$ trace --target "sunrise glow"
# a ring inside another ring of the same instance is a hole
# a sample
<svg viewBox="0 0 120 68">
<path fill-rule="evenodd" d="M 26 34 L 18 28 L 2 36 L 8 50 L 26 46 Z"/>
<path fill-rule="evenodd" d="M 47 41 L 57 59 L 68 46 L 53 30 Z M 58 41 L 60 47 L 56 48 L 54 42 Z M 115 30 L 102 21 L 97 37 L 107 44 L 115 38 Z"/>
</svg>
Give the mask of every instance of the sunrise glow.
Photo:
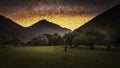
<svg viewBox="0 0 120 68">
<path fill-rule="evenodd" d="M 28 16 L 26 17 L 27 16 L 23 17 L 25 16 L 21 17 L 17 16 L 19 17 L 14 16 L 10 17 L 12 16 L 7 16 L 10 18 L 14 21 L 23 26 L 23 27 L 27 27 L 31 26 L 37 22 L 41 20 L 45 19 L 53 23 L 60 25 L 61 27 L 68 28 L 72 30 L 73 30 L 79 27 L 84 24 L 88 21 L 94 17 L 95 16 L 82 15 L 84 16 L 80 15 L 82 16 L 73 16 L 75 17 L 63 15 L 57 15 L 51 16 L 47 15 L 49 16 Z"/>
<path fill-rule="evenodd" d="M 72 0 L 28 0 L 30 1 L 26 0 L 13 0 L 15 1 L 10 1 L 6 2 L 6 1 L 4 2 L 3 0 L 3 4 L 1 1 L 1 4 L 0 8 L 5 8 L 1 10 L 0 11 L 0 15 L 2 15 L 6 17 L 11 19 L 17 23 L 23 26 L 24 27 L 28 27 L 32 25 L 33 24 L 34 24 L 39 21 L 45 19 L 49 21 L 57 24 L 63 27 L 68 28 L 72 30 L 76 29 L 77 28 L 86 23 L 94 17 L 108 9 L 114 5 L 106 5 L 106 3 L 101 1 L 94 1 L 93 3 L 89 1 L 83 0 L 74 0 L 76 1 Z M 112 3 L 116 4 L 116 2 L 109 2 Z M 95 4 L 96 4 L 96 6 L 92 5 Z M 101 6 L 104 5 L 104 7 Z"/>
</svg>

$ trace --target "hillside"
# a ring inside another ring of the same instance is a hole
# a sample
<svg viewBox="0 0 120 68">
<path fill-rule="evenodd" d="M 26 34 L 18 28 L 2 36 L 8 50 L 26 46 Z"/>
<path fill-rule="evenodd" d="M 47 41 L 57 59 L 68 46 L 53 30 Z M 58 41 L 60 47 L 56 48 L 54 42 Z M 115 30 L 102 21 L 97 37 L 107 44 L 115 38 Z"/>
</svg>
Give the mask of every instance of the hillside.
<svg viewBox="0 0 120 68">
<path fill-rule="evenodd" d="M 31 26 L 27 28 L 29 30 L 27 31 L 31 31 L 30 32 L 33 36 L 37 36 L 41 34 L 52 34 L 56 33 L 62 36 L 67 33 L 71 32 L 71 30 L 66 28 L 62 28 L 62 27 L 58 25 L 53 23 L 46 20 L 40 20 L 40 21 Z"/>
<path fill-rule="evenodd" d="M 14 37 L 22 41 L 26 41 L 24 40 L 28 39 L 29 34 L 28 33 L 25 29 L 25 28 L 17 24 L 13 21 L 3 16 L 0 16 L 0 40 L 2 41 L 6 41 L 10 40 L 11 37 Z"/>
<path fill-rule="evenodd" d="M 36 37 L 42 34 L 52 34 L 56 33 L 62 36 L 67 33 L 71 32 L 71 30 L 66 28 L 62 28 L 62 27 L 56 24 L 53 24 L 53 23 L 46 20 L 41 20 L 33 25 L 29 27 L 23 27 L 17 24 L 13 21 L 1 15 L 0 16 L 0 41 L 7 41 L 11 40 L 12 37 L 16 38 L 22 41 L 23 42 L 27 42 Z"/>
<path fill-rule="evenodd" d="M 118 4 L 118 5 L 112 8 L 97 16 L 82 26 L 75 30 L 74 31 L 74 32 L 81 31 L 93 30 L 93 29 L 98 31 L 107 32 L 111 32 L 111 30 L 120 29 L 119 26 L 120 28 L 120 4 Z"/>
</svg>

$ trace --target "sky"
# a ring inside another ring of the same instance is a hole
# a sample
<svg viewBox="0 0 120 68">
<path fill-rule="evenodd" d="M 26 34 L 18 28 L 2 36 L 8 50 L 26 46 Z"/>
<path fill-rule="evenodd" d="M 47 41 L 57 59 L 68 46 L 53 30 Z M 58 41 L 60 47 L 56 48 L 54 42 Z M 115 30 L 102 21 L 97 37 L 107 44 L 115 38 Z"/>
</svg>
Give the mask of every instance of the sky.
<svg viewBox="0 0 120 68">
<path fill-rule="evenodd" d="M 8 18 L 9 18 L 14 21 L 20 25 L 22 25 L 24 27 L 28 27 L 32 25 L 41 20 L 45 19 L 49 21 L 59 25 L 63 27 L 68 28 L 72 30 L 73 30 L 81 26 L 96 16 L 107 10 L 111 8 L 119 3 L 120 3 L 120 0 L 0 0 L 0 15 L 2 15 Z"/>
</svg>

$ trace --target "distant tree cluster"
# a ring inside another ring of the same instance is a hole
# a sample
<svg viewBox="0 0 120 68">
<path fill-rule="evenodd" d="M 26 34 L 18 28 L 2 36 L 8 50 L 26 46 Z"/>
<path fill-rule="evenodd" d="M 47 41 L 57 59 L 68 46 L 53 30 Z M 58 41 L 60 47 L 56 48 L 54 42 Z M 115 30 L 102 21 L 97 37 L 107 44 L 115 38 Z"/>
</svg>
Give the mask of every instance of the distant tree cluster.
<svg viewBox="0 0 120 68">
<path fill-rule="evenodd" d="M 0 45 L 3 47 L 5 47 L 5 45 L 12 45 L 16 46 L 22 42 L 18 39 L 12 36 L 8 36 L 2 35 L 1 37 L 0 35 L 1 40 L 0 38 Z"/>
<path fill-rule="evenodd" d="M 81 45 L 85 45 L 90 46 L 91 50 L 92 48 L 93 50 L 95 45 L 100 45 L 98 44 L 102 45 L 106 45 L 109 51 L 110 49 L 111 51 L 111 45 L 119 45 L 120 41 L 119 38 L 120 40 L 120 31 L 117 29 L 116 29 L 112 30 L 112 31 L 108 33 L 104 33 L 96 31 L 96 30 L 80 31 L 70 33 L 66 34 L 63 36 L 61 36 L 55 33 L 56 34 L 46 34 L 40 35 L 32 39 L 32 40 L 26 43 L 29 45 L 47 45 L 51 46 L 50 45 L 52 46 L 65 45 L 65 47 L 66 49 L 68 45 L 72 48 L 79 47 Z M 1 38 L 2 38 L 0 41 L 0 45 L 10 44 L 14 44 L 14 46 L 18 46 L 16 45 L 21 44 L 23 43 L 18 39 L 12 36 L 4 36 L 4 35 L 0 37 Z"/>
<path fill-rule="evenodd" d="M 100 32 L 93 30 L 90 30 L 86 31 L 80 31 L 67 34 L 66 34 L 64 38 L 65 38 L 65 41 L 66 45 L 70 45 L 72 47 L 78 47 L 80 45 L 88 45 L 92 48 L 90 49 L 94 49 L 94 45 L 100 45 L 98 44 L 107 45 L 109 51 L 110 49 L 111 51 L 111 45 L 114 45 L 119 44 L 120 40 L 119 42 L 120 37 L 119 34 L 120 36 L 120 31 L 115 31 L 115 30 L 109 33 L 109 35 L 105 33 Z"/>
<path fill-rule="evenodd" d="M 59 45 L 63 45 L 67 46 L 68 44 L 71 48 L 75 47 L 79 47 L 81 45 L 85 45 L 90 46 L 91 50 L 92 48 L 93 50 L 95 45 L 100 45 L 98 44 L 102 45 L 106 45 L 108 48 L 109 51 L 111 49 L 111 45 L 115 45 L 119 43 L 120 35 L 119 37 L 120 31 L 117 31 L 117 30 L 110 33 L 109 34 L 109 35 L 105 33 L 99 32 L 93 29 L 94 30 L 82 31 L 74 32 L 66 34 L 63 36 L 61 36 L 57 34 L 52 34 L 54 35 L 50 34 L 44 34 L 37 37 L 28 42 L 29 45 L 55 45 L 55 46 Z"/>
<path fill-rule="evenodd" d="M 65 42 L 63 42 L 63 38 L 59 35 L 55 33 L 56 34 L 51 35 L 53 34 L 44 34 L 37 37 L 28 42 L 28 44 L 33 45 L 61 45 Z"/>
</svg>

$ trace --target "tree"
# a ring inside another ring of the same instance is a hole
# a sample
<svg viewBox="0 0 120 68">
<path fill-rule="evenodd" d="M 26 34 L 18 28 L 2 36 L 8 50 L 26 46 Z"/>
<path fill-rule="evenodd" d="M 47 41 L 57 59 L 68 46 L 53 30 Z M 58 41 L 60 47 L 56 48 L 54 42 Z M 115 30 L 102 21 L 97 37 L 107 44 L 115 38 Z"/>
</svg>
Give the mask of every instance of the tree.
<svg viewBox="0 0 120 68">
<path fill-rule="evenodd" d="M 15 44 L 13 45 L 16 46 L 21 43 L 21 40 L 17 39 L 19 38 L 12 37 L 12 38 L 9 43 L 11 44 Z"/>
<path fill-rule="evenodd" d="M 117 46 L 118 45 L 120 44 L 120 27 L 114 27 L 111 32 L 111 36 L 110 34 L 112 40 L 114 40 L 114 42 Z"/>
<path fill-rule="evenodd" d="M 84 33 L 80 33 L 80 34 L 74 37 L 72 41 L 72 45 L 73 43 L 74 47 L 77 47 L 78 45 L 85 44 L 85 40 L 86 42 Z"/>
<path fill-rule="evenodd" d="M 105 39 L 104 43 L 107 45 L 107 49 L 110 50 L 111 50 L 111 45 L 118 45 L 120 42 L 119 38 L 120 40 L 120 27 L 113 27 L 111 30 L 106 33 L 105 34 Z"/>
<path fill-rule="evenodd" d="M 43 34 L 48 38 L 49 42 L 48 44 L 51 45 L 59 45 L 63 44 L 63 38 L 59 35 L 56 33 L 52 35 L 50 34 Z"/>
<path fill-rule="evenodd" d="M 67 49 L 67 46 L 70 45 L 71 49 L 72 47 L 73 49 L 72 42 L 74 35 L 71 33 L 67 33 L 69 34 L 65 34 L 63 38 L 64 39 L 65 51 L 66 53 Z"/>
<path fill-rule="evenodd" d="M 61 36 L 55 33 L 56 34 L 50 35 L 52 34 L 44 34 L 37 37 L 31 40 L 29 43 L 30 44 L 43 45 L 61 45 L 63 42 L 63 40 Z"/>
<path fill-rule="evenodd" d="M 41 35 L 33 39 L 29 42 L 27 43 L 34 45 L 47 45 L 49 41 L 47 37 L 45 35 Z"/>
<path fill-rule="evenodd" d="M 108 50 L 111 50 L 111 45 L 113 42 L 113 41 L 112 37 L 107 35 L 105 40 Z"/>
<path fill-rule="evenodd" d="M 94 30 L 88 30 L 90 31 L 86 31 L 86 38 L 85 36 L 86 40 L 86 43 L 91 46 L 91 49 L 94 49 L 94 45 L 99 41 L 102 41 L 104 37 L 104 34 L 101 33 Z"/>
<path fill-rule="evenodd" d="M 110 31 L 106 33 L 106 37 L 105 41 L 107 45 L 108 50 L 111 50 L 111 45 L 119 45 L 120 43 L 120 28 L 118 24 L 118 27 L 115 27 L 111 28 L 111 30 Z"/>
<path fill-rule="evenodd" d="M 72 43 L 73 37 L 74 39 L 75 34 L 69 33 L 70 34 L 65 34 L 64 37 L 64 41 L 66 46 L 69 45 L 70 45 L 71 48 L 73 48 Z"/>
<path fill-rule="evenodd" d="M 0 38 L 0 45 L 2 45 L 3 49 L 6 45 L 10 45 L 11 44 L 15 46 L 21 42 L 19 39 L 13 36 L 9 35 L 1 35 Z"/>
<path fill-rule="evenodd" d="M 63 40 L 61 36 L 56 33 L 54 34 L 53 35 L 53 44 L 56 45 L 61 45 L 62 44 L 62 40 Z"/>
<path fill-rule="evenodd" d="M 52 45 L 53 39 L 53 35 L 49 34 L 42 34 L 47 37 L 48 41 L 48 45 Z"/>
</svg>

